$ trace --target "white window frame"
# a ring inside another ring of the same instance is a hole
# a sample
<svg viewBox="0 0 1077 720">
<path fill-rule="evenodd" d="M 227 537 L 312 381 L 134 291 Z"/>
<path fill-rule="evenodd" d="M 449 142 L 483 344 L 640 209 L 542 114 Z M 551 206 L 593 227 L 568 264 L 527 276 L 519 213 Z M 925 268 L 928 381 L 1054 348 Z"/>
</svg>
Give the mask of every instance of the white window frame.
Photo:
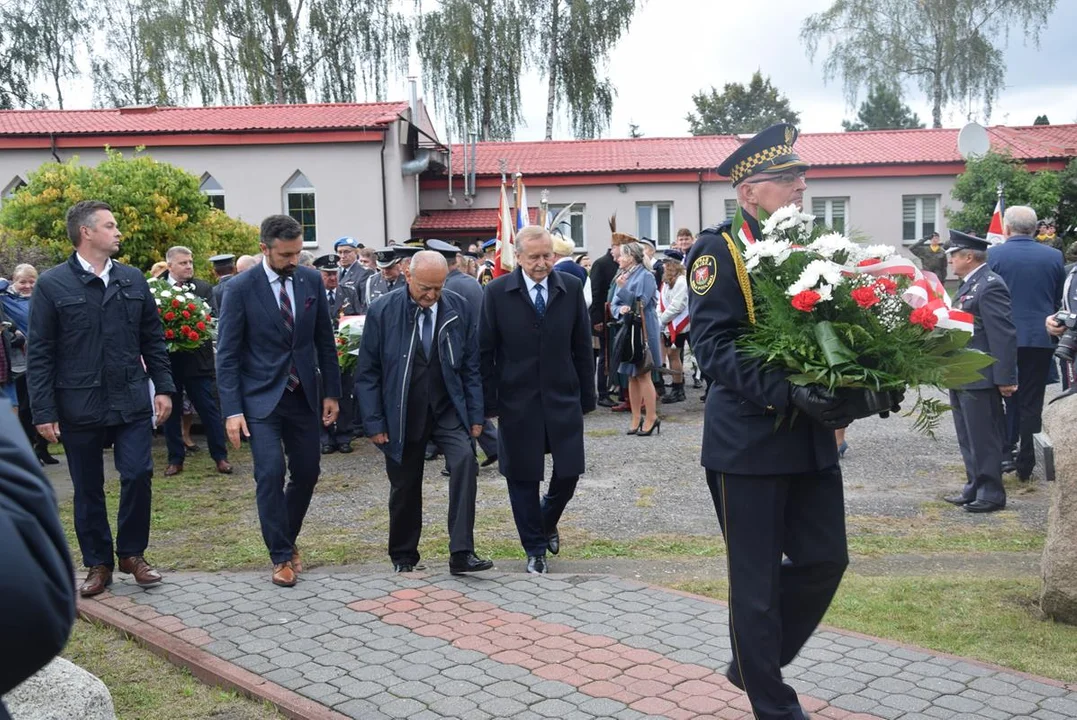
<svg viewBox="0 0 1077 720">
<path fill-rule="evenodd" d="M 310 241 L 304 239 L 303 248 L 318 248 L 318 233 L 317 224 L 318 220 L 317 203 L 317 191 L 307 177 L 298 169 L 284 185 L 282 191 L 282 214 L 291 216 L 289 199 L 291 195 L 312 195 L 314 200 L 313 210 L 314 214 L 314 240 Z M 304 225 L 304 237 L 307 226 Z"/>
<path fill-rule="evenodd" d="M 911 245 L 928 234 L 924 229 L 924 224 L 927 219 L 924 215 L 923 203 L 924 199 L 932 199 L 934 204 L 933 231 L 938 232 L 940 226 L 939 219 L 941 208 L 941 195 L 903 195 L 901 209 L 902 241 L 904 245 Z M 913 238 L 904 238 L 904 222 L 905 204 L 908 199 L 913 199 L 915 203 L 915 223 L 916 231 Z"/>
<path fill-rule="evenodd" d="M 223 213 L 226 206 L 225 191 L 223 187 L 211 174 L 207 172 L 202 177 L 200 185 L 200 191 L 209 198 L 220 197 L 222 207 L 219 208 Z M 211 200 L 207 200 L 212 207 L 217 207 Z"/>
<path fill-rule="evenodd" d="M 0 192 L 0 204 L 6 202 L 12 198 L 15 192 L 19 189 L 26 186 L 27 182 L 20 176 L 16 175 Z"/>
<path fill-rule="evenodd" d="M 850 202 L 848 197 L 831 197 L 813 197 L 811 203 L 811 208 L 812 214 L 815 214 L 815 203 L 820 201 L 824 203 L 824 212 L 822 216 L 816 216 L 816 222 L 821 223 L 828 228 L 833 228 L 834 204 L 838 202 L 842 203 L 843 209 L 843 227 L 840 232 L 844 235 L 848 236 L 850 227 L 850 217 L 849 210 Z"/>
<path fill-rule="evenodd" d="M 732 220 L 736 213 L 737 207 L 737 199 L 735 198 L 723 200 L 723 207 L 724 219 L 730 221 Z"/>
<path fill-rule="evenodd" d="M 579 203 L 573 203 L 572 208 L 566 219 L 571 229 L 573 219 L 579 218 L 580 233 L 577 235 L 574 231 L 570 233 L 576 248 L 586 248 L 586 205 Z M 565 208 L 568 204 L 549 204 L 547 210 L 547 222 L 552 221 L 555 216 Z M 557 228 L 550 228 L 551 232 Z"/>
<path fill-rule="evenodd" d="M 637 233 L 638 237 L 647 237 L 654 240 L 658 249 L 669 249 L 675 240 L 675 230 L 674 203 L 670 201 L 655 201 L 653 202 L 636 202 L 636 211 Z M 658 216 L 660 208 L 669 208 L 669 221 L 667 234 L 669 239 L 665 244 L 661 243 L 659 236 Z M 648 205 L 651 209 L 651 227 L 646 229 L 639 226 L 639 209 Z"/>
</svg>

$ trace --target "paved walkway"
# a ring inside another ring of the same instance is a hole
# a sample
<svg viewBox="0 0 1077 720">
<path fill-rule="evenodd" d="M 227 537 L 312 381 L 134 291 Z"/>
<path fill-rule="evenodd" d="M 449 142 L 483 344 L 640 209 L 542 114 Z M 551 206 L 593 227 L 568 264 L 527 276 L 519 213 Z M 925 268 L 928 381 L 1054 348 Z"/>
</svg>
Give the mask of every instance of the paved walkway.
<svg viewBox="0 0 1077 720">
<path fill-rule="evenodd" d="M 307 572 L 294 589 L 274 588 L 265 573 L 171 574 L 164 585 L 144 591 L 125 578 L 100 598 L 82 603 L 84 613 L 133 632 L 208 679 L 225 679 L 280 704 L 292 717 L 432 720 L 439 718 L 539 720 L 670 718 L 751 718 L 745 698 L 721 674 L 730 658 L 726 608 L 719 603 L 608 576 L 556 575 L 540 577 L 494 572 L 458 579 L 447 574 L 373 575 L 324 570 Z M 1057 683 L 837 631 L 819 631 L 785 673 L 814 717 L 846 720 L 880 718 L 965 720 L 969 718 L 1059 720 L 1077 717 L 1077 694 Z"/>
</svg>

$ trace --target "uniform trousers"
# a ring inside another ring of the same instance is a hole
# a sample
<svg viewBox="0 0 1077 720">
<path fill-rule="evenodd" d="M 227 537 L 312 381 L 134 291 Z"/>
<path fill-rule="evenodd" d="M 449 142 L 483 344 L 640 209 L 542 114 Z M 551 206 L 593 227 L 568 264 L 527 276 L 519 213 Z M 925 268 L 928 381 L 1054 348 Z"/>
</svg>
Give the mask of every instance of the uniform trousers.
<svg viewBox="0 0 1077 720">
<path fill-rule="evenodd" d="M 783 682 L 781 668 L 793 660 L 824 616 L 848 564 L 841 470 L 836 464 L 819 472 L 785 475 L 737 475 L 707 471 L 707 481 L 726 543 L 729 581 L 729 621 L 733 660 L 729 676 L 740 677 L 757 720 L 802 720 L 805 716 L 794 689 Z"/>
<path fill-rule="evenodd" d="M 452 413 L 452 418 L 444 417 L 437 421 L 430 410 L 423 430 L 418 437 L 405 440 L 400 464 L 386 456 L 386 469 L 390 484 L 389 505 L 389 532 L 388 553 L 393 563 L 415 565 L 420 559 L 418 548 L 422 527 L 422 485 L 427 442 L 433 442 L 445 456 L 450 475 L 448 525 L 450 553 L 474 550 L 473 528 L 474 528 L 478 467 L 468 430 L 460 423 L 453 409 L 448 409 L 445 414 Z"/>
<path fill-rule="evenodd" d="M 514 519 L 523 548 L 528 556 L 544 556 L 548 547 L 547 534 L 555 530 L 565 508 L 573 496 L 578 482 L 579 476 L 559 477 L 555 473 L 551 477 L 546 493 L 540 498 L 540 482 L 514 482 L 512 478 L 507 478 L 508 492 Z"/>
<path fill-rule="evenodd" d="M 104 465 L 103 450 L 107 443 L 112 443 L 115 466 L 120 478 L 120 492 L 115 549 L 117 556 L 122 558 L 144 554 L 148 544 L 151 512 L 151 481 L 153 473 L 151 419 L 147 418 L 133 422 L 108 426 L 69 426 L 61 422 L 60 431 L 74 490 L 74 524 L 84 566 L 89 567 L 100 565 L 113 567 L 113 539 L 109 523 L 104 486 Z"/>
<path fill-rule="evenodd" d="M 320 436 L 321 444 L 338 445 L 350 442 L 354 438 L 353 426 L 355 402 L 352 392 L 354 381 L 353 372 L 342 372 L 341 380 L 342 394 L 338 401 L 339 411 L 337 421 L 327 428 L 323 426 L 320 429 Z"/>
<path fill-rule="evenodd" d="M 1046 386 L 1053 361 L 1053 348 L 1019 347 L 1017 354 L 1018 376 L 1018 391 L 1004 400 L 1006 420 L 1006 460 L 1016 450 L 1016 468 L 1019 476 L 1026 479 L 1030 476 L 1035 464 L 1035 457 L 1033 436 L 1042 430 L 1042 413 Z"/>
<path fill-rule="evenodd" d="M 1002 448 L 1005 419 L 1003 415 L 1002 397 L 997 388 L 972 390 L 950 390 L 950 402 L 957 436 L 966 472 L 967 481 L 962 491 L 962 498 L 970 502 L 976 500 L 1002 505 L 1006 503 L 1006 494 L 1002 482 L 1001 465 L 1003 457 Z"/>
<path fill-rule="evenodd" d="M 285 390 L 274 411 L 268 417 L 258 419 L 247 417 L 256 486 L 256 499 L 263 538 L 273 563 L 278 564 L 290 560 L 317 482 L 320 474 L 319 417 L 310 407 L 302 385 L 291 391 Z"/>
</svg>

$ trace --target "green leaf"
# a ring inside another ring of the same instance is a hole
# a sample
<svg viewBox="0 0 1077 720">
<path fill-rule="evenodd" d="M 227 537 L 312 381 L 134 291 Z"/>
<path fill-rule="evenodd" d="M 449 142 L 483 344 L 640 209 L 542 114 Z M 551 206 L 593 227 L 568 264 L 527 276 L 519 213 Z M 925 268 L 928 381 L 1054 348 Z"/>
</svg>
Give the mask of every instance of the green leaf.
<svg viewBox="0 0 1077 720">
<path fill-rule="evenodd" d="M 847 363 L 855 363 L 857 359 L 856 355 L 841 341 L 832 323 L 828 321 L 820 321 L 814 327 L 814 334 L 828 364 L 832 368 Z"/>
<path fill-rule="evenodd" d="M 943 388 L 955 389 L 972 382 L 982 380 L 983 376 L 979 371 L 993 364 L 997 360 L 990 355 L 977 350 L 964 349 L 953 355 L 940 359 L 940 366 L 942 370 L 942 380 L 940 384 Z"/>
</svg>

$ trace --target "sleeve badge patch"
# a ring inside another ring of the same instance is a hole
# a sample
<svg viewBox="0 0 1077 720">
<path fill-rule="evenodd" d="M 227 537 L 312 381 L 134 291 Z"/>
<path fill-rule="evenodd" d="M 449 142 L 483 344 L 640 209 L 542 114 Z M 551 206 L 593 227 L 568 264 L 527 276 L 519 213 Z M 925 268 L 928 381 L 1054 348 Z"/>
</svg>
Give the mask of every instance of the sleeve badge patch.
<svg viewBox="0 0 1077 720">
<path fill-rule="evenodd" d="M 717 263 L 716 258 L 712 255 L 704 255 L 697 258 L 692 265 L 690 275 L 690 286 L 692 291 L 698 295 L 704 295 L 712 286 L 716 280 L 717 272 Z"/>
</svg>

